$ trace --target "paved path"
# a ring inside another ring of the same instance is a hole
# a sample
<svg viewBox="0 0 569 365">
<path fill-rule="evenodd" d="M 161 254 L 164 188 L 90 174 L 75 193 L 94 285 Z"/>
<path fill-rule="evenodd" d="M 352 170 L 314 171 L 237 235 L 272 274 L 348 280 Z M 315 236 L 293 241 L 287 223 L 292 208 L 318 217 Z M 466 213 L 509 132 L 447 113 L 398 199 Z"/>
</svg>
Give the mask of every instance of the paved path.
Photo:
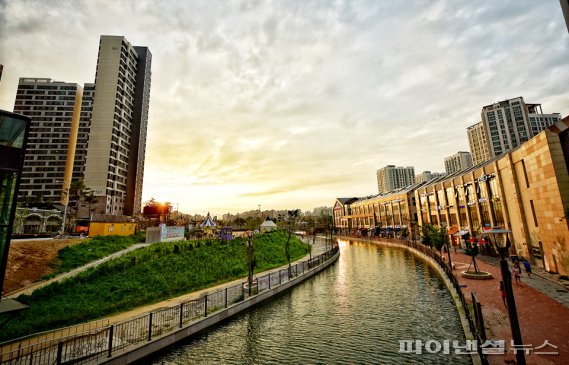
<svg viewBox="0 0 569 365">
<path fill-rule="evenodd" d="M 142 243 L 140 244 L 135 244 L 123 250 L 114 253 L 108 256 L 98 260 L 92 262 L 80 267 L 59 275 L 51 279 L 34 283 L 30 285 L 7 294 L 6 297 L 11 298 L 15 298 L 22 294 L 30 295 L 34 290 L 41 288 L 50 284 L 54 282 L 58 282 L 73 276 L 77 275 L 79 273 L 88 269 L 99 265 L 114 258 L 121 256 L 131 251 L 144 247 L 148 246 L 151 244 Z"/>
<path fill-rule="evenodd" d="M 565 281 L 558 279 L 558 275 L 548 273 L 538 267 L 532 267 L 533 272 L 530 279 L 525 271 L 523 272 L 521 280 L 525 284 L 527 284 L 537 290 L 549 296 L 555 300 L 569 308 L 569 281 Z M 488 263 L 494 266 L 498 266 L 499 262 L 498 258 L 479 255 L 476 260 Z M 509 263 L 511 267 L 511 262 L 509 262 Z"/>
<path fill-rule="evenodd" d="M 548 365 L 553 364 L 565 365 L 569 363 L 569 307 L 564 296 L 569 294 L 559 292 L 563 287 L 536 276 L 529 279 L 527 275 L 522 277 L 522 284 L 513 284 L 514 293 L 521 330 L 523 343 L 532 347 L 531 353 L 525 356 L 528 364 Z M 492 339 L 505 340 L 509 352 L 505 355 L 489 355 L 491 364 L 506 364 L 516 359 L 510 347 L 511 333 L 507 311 L 504 305 L 498 288 L 501 277 L 498 261 L 478 256 L 477 261 L 480 270 L 490 272 L 494 278 L 490 280 L 476 280 L 461 278 L 460 272 L 466 270 L 471 260 L 469 256 L 459 253 L 452 253 L 451 258 L 456 267 L 455 272 L 461 285 L 465 285 L 463 292 L 469 301 L 473 290 L 481 303 L 487 331 L 487 337 Z M 546 340 L 557 348 L 547 346 L 540 350 L 532 350 L 537 347 L 542 346 Z M 535 355 L 535 351 L 550 352 L 559 352 L 555 355 Z M 549 293 L 554 294 L 556 298 L 552 298 Z"/>
</svg>

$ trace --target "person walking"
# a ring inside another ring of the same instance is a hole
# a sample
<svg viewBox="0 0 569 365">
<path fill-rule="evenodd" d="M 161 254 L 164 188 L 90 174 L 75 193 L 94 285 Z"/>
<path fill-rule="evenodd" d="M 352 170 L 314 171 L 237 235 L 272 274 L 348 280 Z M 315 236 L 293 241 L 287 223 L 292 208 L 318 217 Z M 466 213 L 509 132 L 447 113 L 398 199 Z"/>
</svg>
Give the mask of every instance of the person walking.
<svg viewBox="0 0 569 365">
<path fill-rule="evenodd" d="M 513 273 L 515 280 L 516 284 L 521 284 L 521 269 L 518 264 L 513 267 Z"/>
<path fill-rule="evenodd" d="M 532 271 L 531 266 L 529 262 L 530 261 L 524 260 L 523 263 L 525 270 L 528 275 L 528 278 L 531 278 Z"/>
<path fill-rule="evenodd" d="M 506 294 L 503 281 L 500 281 L 499 289 L 501 296 L 502 299 L 505 307 L 507 308 L 506 298 Z"/>
</svg>

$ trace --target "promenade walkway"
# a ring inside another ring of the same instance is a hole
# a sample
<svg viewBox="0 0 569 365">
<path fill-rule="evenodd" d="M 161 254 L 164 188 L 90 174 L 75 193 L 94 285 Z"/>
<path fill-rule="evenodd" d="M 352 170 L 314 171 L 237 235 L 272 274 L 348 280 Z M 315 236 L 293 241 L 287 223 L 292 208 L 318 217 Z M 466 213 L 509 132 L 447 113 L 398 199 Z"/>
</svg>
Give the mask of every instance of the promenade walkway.
<svg viewBox="0 0 569 365">
<path fill-rule="evenodd" d="M 556 364 L 569 364 L 569 307 L 567 299 L 569 292 L 560 285 L 549 281 L 539 276 L 539 270 L 537 270 L 538 275 L 532 275 L 531 279 L 526 275 L 522 276 L 522 284 L 513 284 L 516 306 L 524 345 L 528 345 L 527 364 L 545 365 Z M 471 291 L 475 292 L 481 304 L 488 339 L 506 340 L 506 347 L 510 348 L 511 333 L 507 309 L 503 303 L 499 289 L 501 274 L 497 259 L 477 255 L 477 263 L 480 270 L 490 272 L 494 277 L 490 280 L 474 280 L 461 277 L 460 272 L 467 269 L 471 261 L 470 257 L 461 253 L 451 252 L 451 259 L 455 266 L 455 272 L 456 276 L 463 287 L 463 292 L 467 298 L 471 298 Z M 489 355 L 490 364 L 503 364 L 514 363 L 515 357 L 511 348 L 506 355 Z M 548 354 L 538 355 L 534 352 L 554 352 L 558 354 Z M 557 348 L 547 345 L 540 349 L 535 349 L 543 345 L 546 341 Z"/>
</svg>

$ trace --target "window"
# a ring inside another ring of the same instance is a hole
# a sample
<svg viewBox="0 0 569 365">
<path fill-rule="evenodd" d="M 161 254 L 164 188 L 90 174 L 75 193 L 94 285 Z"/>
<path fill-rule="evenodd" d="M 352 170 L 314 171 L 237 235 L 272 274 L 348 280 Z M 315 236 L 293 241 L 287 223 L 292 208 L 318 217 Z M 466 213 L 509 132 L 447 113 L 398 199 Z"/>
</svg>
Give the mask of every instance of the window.
<svg viewBox="0 0 569 365">
<path fill-rule="evenodd" d="M 538 227 L 538 223 L 535 211 L 533 200 L 530 200 L 530 205 L 532 213 L 532 214 L 534 221 L 535 227 Z"/>
</svg>

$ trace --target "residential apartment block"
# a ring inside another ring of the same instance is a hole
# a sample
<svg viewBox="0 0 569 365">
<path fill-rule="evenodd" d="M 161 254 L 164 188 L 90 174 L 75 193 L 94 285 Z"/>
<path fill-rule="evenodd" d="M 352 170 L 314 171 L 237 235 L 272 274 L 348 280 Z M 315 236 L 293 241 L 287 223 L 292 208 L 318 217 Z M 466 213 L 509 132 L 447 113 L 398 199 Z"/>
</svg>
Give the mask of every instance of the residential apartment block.
<svg viewBox="0 0 569 365">
<path fill-rule="evenodd" d="M 67 192 L 69 188 L 73 173 L 76 145 L 79 127 L 83 89 L 79 84 L 54 81 L 48 78 L 20 78 L 13 112 L 32 118 L 19 192 L 20 197 L 34 197 L 66 204 L 68 199 Z"/>
<path fill-rule="evenodd" d="M 143 179 L 151 74 L 151 54 L 147 47 L 133 47 L 123 36 L 101 36 L 100 42 L 89 136 L 84 175 L 84 184 L 94 190 L 95 195 L 99 197 L 97 213 L 119 215 L 131 215 L 141 211 L 142 177 Z"/>
<path fill-rule="evenodd" d="M 477 165 L 481 163 L 490 159 L 490 152 L 488 144 L 488 140 L 484 126 L 483 122 L 479 122 L 467 128 L 467 132 L 473 165 Z"/>
<path fill-rule="evenodd" d="M 472 155 L 468 152 L 460 151 L 456 154 L 448 157 L 444 159 L 446 174 L 449 175 L 453 174 L 457 172 L 462 171 L 473 166 Z"/>
<path fill-rule="evenodd" d="M 476 125 L 468 128 L 470 147 L 475 165 L 489 159 L 503 154 L 514 148 L 519 146 L 533 137 L 543 130 L 561 119 L 560 114 L 543 114 L 540 104 L 527 104 L 522 97 L 517 97 L 492 104 L 483 107 L 481 114 L 482 119 L 481 126 Z M 476 143 L 485 144 L 487 148 L 482 148 Z M 480 133 L 479 128 L 483 128 L 484 132 Z"/>
<path fill-rule="evenodd" d="M 445 173 L 440 173 L 428 171 L 425 171 L 415 176 L 415 183 L 420 183 L 427 182 L 432 180 L 437 179 L 446 175 Z"/>
<path fill-rule="evenodd" d="M 377 171 L 377 176 L 378 192 L 381 193 L 387 192 L 392 190 L 406 187 L 415 183 L 415 178 L 414 167 L 396 167 L 393 165 L 389 165 L 378 170 Z"/>
<path fill-rule="evenodd" d="M 67 207 L 71 179 L 84 181 L 85 186 L 93 190 L 98 198 L 94 213 L 118 215 L 132 215 L 141 211 L 141 206 L 151 75 L 151 55 L 147 47 L 134 47 L 121 36 L 101 36 L 95 83 L 88 83 L 82 87 L 77 84 L 56 81 L 46 78 L 22 78 L 18 88 L 14 111 L 32 118 L 29 140 L 21 183 L 20 196 L 34 197 L 38 200 L 60 202 Z"/>
</svg>

